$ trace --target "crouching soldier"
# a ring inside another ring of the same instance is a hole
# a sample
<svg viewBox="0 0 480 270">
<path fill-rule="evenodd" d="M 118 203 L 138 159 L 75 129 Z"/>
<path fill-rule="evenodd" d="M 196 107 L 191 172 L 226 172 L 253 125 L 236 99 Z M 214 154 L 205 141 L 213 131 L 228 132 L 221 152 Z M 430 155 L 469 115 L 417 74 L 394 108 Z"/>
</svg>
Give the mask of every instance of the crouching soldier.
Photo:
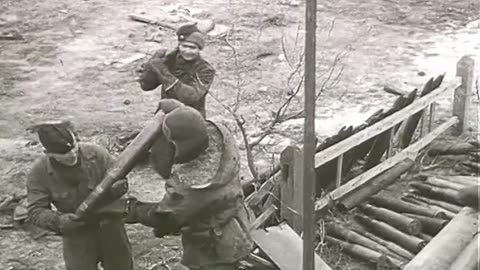
<svg viewBox="0 0 480 270">
<path fill-rule="evenodd" d="M 146 91 L 150 91 L 161 85 L 161 97 L 175 99 L 198 110 L 205 118 L 206 114 L 205 107 L 205 103 L 206 95 L 213 81 L 215 74 L 214 68 L 205 60 L 201 57 L 200 53 L 205 45 L 204 34 L 198 29 L 197 25 L 184 25 L 177 30 L 178 45 L 176 49 L 169 53 L 165 50 L 159 50 L 154 55 L 145 65 L 142 75 L 139 81 L 142 89 Z"/>
<path fill-rule="evenodd" d="M 29 221 L 35 225 L 61 234 L 63 241 L 63 254 L 67 270 L 97 270 L 100 262 L 104 270 L 132 270 L 133 266 L 129 241 L 124 226 L 123 217 L 106 213 L 101 213 L 101 209 L 108 209 L 109 205 L 117 201 L 128 189 L 127 180 L 118 180 L 107 193 L 103 201 L 98 203 L 100 207 L 97 212 L 81 220 L 77 220 L 73 213 L 82 202 L 104 177 L 114 160 L 106 150 L 96 145 L 77 142 L 76 138 L 69 124 L 59 122 L 38 125 L 33 128 L 38 133 L 39 139 L 45 150 L 45 155 L 38 159 L 28 176 L 27 187 Z M 55 206 L 57 211 L 52 210 L 51 205 Z"/>
<path fill-rule="evenodd" d="M 182 263 L 190 269 L 205 270 L 236 270 L 238 262 L 250 252 L 253 243 L 248 231 L 250 216 L 243 202 L 244 198 L 239 176 L 239 156 L 234 140 L 223 127 L 212 122 L 204 120 L 199 112 L 174 100 L 165 99 L 160 102 L 159 109 L 166 113 L 162 128 L 162 133 L 152 147 L 152 160 L 154 168 L 166 181 L 165 185 L 166 193 L 159 203 L 143 203 L 131 197 L 128 222 L 140 223 L 154 228 L 154 232 L 157 237 L 181 233 L 183 249 Z"/>
</svg>

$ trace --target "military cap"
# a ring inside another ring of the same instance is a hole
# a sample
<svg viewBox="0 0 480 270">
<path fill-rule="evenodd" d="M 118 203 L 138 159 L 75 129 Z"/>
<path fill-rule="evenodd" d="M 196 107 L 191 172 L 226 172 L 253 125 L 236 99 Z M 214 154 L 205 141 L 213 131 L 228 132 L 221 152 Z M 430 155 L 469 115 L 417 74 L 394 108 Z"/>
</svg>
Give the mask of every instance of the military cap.
<svg viewBox="0 0 480 270">
<path fill-rule="evenodd" d="M 40 142 L 47 151 L 51 153 L 57 153 L 61 154 L 69 152 L 73 148 L 75 147 L 75 137 L 73 133 L 73 127 L 70 121 L 47 121 L 30 127 L 26 130 L 37 133 L 39 138 Z"/>
<path fill-rule="evenodd" d="M 201 49 L 203 49 L 205 45 L 205 38 L 203 33 L 198 29 L 197 24 L 186 24 L 178 28 L 176 32 L 177 36 L 179 42 L 190 42 L 195 44 Z"/>
</svg>

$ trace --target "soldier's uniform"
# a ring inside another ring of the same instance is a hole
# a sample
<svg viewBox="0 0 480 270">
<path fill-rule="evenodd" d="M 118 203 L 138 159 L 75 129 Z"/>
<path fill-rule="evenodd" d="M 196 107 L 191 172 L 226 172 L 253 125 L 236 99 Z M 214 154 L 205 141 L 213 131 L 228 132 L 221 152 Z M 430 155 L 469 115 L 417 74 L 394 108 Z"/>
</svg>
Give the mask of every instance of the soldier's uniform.
<svg viewBox="0 0 480 270">
<path fill-rule="evenodd" d="M 95 145 L 79 143 L 79 162 L 73 167 L 63 166 L 45 155 L 37 161 L 30 172 L 27 183 L 29 221 L 38 226 L 60 233 L 59 217 L 61 213 L 74 213 L 77 208 L 104 177 L 108 168 L 113 164 L 113 159 L 106 150 Z M 130 244 L 124 226 L 122 217 L 91 215 L 85 221 L 84 225 L 67 234 L 62 235 L 63 243 L 63 252 L 67 270 L 97 270 L 97 266 L 100 261 L 105 270 L 133 270 L 133 263 L 130 251 Z M 112 194 L 108 194 L 100 205 L 108 204 L 117 198 Z M 58 211 L 51 210 L 52 203 Z"/>
<path fill-rule="evenodd" d="M 244 198 L 239 176 L 239 161 L 238 150 L 234 140 L 225 128 L 208 120 L 205 124 L 208 137 L 208 147 L 195 157 L 190 156 L 189 160 L 181 164 L 173 165 L 172 171 L 165 183 L 166 194 L 159 203 L 148 203 L 136 202 L 131 209 L 132 214 L 130 220 L 141 223 L 154 228 L 155 235 L 159 237 L 164 235 L 181 233 L 184 251 L 182 263 L 191 269 L 236 269 L 237 262 L 247 256 L 251 249 L 253 244 L 248 231 L 249 222 L 251 217 L 243 202 Z M 152 149 L 152 153 L 159 152 L 165 153 L 162 143 L 156 143 Z M 198 139 L 200 132 L 193 132 L 189 135 L 200 143 Z M 156 160 L 154 154 L 152 161 L 162 163 L 166 160 Z M 163 165 L 154 164 L 157 168 Z M 170 131 L 170 137 L 175 131 Z M 179 145 L 178 141 L 173 144 Z"/>
<path fill-rule="evenodd" d="M 206 114 L 205 107 L 205 99 L 215 75 L 215 70 L 209 63 L 200 56 L 194 60 L 187 61 L 181 57 L 177 48 L 176 50 L 166 55 L 164 50 L 159 50 L 146 64 L 141 77 L 139 81 L 142 89 L 146 91 L 154 90 L 161 84 L 161 94 L 162 98 L 170 98 L 178 100 L 185 104 L 198 110 L 205 118 Z M 195 37 L 199 29 L 184 27 L 177 30 L 177 35 L 188 41 L 190 36 Z M 199 38 L 194 40 L 203 49 L 203 41 Z"/>
</svg>

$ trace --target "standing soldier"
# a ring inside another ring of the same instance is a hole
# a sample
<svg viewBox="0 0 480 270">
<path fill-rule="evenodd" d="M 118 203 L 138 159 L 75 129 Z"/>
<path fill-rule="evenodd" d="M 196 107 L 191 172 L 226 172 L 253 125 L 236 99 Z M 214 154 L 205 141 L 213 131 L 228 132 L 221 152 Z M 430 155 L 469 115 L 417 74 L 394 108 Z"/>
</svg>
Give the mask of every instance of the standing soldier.
<svg viewBox="0 0 480 270">
<path fill-rule="evenodd" d="M 172 52 L 167 54 L 166 50 L 159 50 L 154 55 L 145 65 L 140 81 L 141 88 L 146 91 L 150 91 L 161 85 L 161 94 L 162 98 L 169 98 L 176 99 L 187 105 L 196 109 L 206 118 L 205 101 L 206 95 L 214 79 L 215 71 L 213 67 L 199 55 L 205 44 L 204 34 L 198 29 L 197 25 L 184 25 L 177 30 L 178 44 L 177 48 Z"/>
<path fill-rule="evenodd" d="M 182 234 L 183 253 L 182 264 L 193 270 L 232 270 L 237 269 L 238 262 L 247 256 L 253 245 L 248 229 L 250 216 L 243 202 L 244 198 L 239 176 L 239 156 L 234 140 L 224 128 L 204 119 L 197 111 L 174 100 L 165 99 L 160 101 L 159 109 L 166 113 L 162 129 L 162 133 L 152 147 L 152 160 L 154 168 L 166 181 L 165 185 L 166 193 L 159 203 L 143 203 L 131 197 L 127 223 L 141 223 L 154 229 L 154 234 L 158 237 L 171 234 Z"/>
<path fill-rule="evenodd" d="M 128 190 L 128 184 L 126 180 L 119 180 L 112 187 L 103 201 L 99 203 L 98 211 L 81 220 L 77 220 L 73 213 L 82 202 L 104 177 L 114 160 L 106 150 L 94 144 L 78 143 L 69 123 L 60 122 L 37 125 L 32 129 L 37 131 L 41 143 L 45 149 L 45 155 L 38 159 L 28 176 L 27 187 L 29 221 L 35 225 L 61 234 L 63 241 L 63 254 L 67 270 L 97 270 L 100 262 L 105 270 L 133 270 L 133 264 L 129 242 L 122 217 L 102 212 L 101 209 L 109 208 L 109 204 L 117 201 Z M 51 205 L 55 206 L 57 211 L 51 210 Z"/>
</svg>

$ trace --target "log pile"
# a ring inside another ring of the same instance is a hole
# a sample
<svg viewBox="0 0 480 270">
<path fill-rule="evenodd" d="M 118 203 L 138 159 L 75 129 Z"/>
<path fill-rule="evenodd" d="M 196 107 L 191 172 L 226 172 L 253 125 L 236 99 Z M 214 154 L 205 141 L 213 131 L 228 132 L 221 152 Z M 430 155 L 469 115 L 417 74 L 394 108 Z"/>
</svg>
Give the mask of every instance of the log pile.
<svg viewBox="0 0 480 270">
<path fill-rule="evenodd" d="M 336 246 L 353 256 L 372 263 L 383 269 L 403 269 L 444 232 L 445 228 L 462 213 L 466 203 L 458 196 L 466 186 L 480 185 L 480 183 L 467 176 L 455 176 L 443 177 L 421 174 L 410 182 L 408 193 L 400 194 L 389 194 L 383 190 L 393 184 L 414 167 L 415 163 L 412 156 L 406 155 L 397 158 L 393 166 L 385 167 L 382 172 L 369 176 L 368 180 L 357 186 L 355 181 L 345 185 L 355 187 L 329 201 L 328 206 L 335 205 L 339 211 L 353 211 L 353 218 L 347 222 L 331 222 L 326 225 L 326 235 L 322 240 Z M 338 175 L 342 175 L 341 185 L 354 178 L 361 178 L 363 174 L 379 164 L 392 153 L 392 136 L 396 136 L 396 148 L 401 149 L 408 147 L 413 140 L 423 112 L 420 111 L 409 118 L 372 138 L 365 140 L 344 153 L 342 163 L 335 158 L 315 168 L 316 176 L 317 197 L 334 188 Z M 281 204 L 283 196 L 278 187 L 288 178 L 301 174 L 291 164 L 284 163 L 273 170 L 282 172 L 282 176 L 272 179 L 263 179 L 262 185 L 247 198 L 247 204 L 259 214 L 264 213 L 273 203 L 295 216 L 301 211 L 292 204 Z M 417 96 L 417 89 L 409 93 L 403 92 L 396 100 L 390 109 L 377 111 L 360 126 L 344 126 L 333 136 L 326 139 L 316 147 L 317 154 L 335 145 L 380 121 L 411 104 Z M 470 163 L 479 163 L 478 141 L 430 147 L 427 156 L 434 157 L 441 155 L 467 155 Z M 443 75 L 429 79 L 418 96 L 426 95 L 439 87 L 443 79 Z M 470 267 L 472 255 L 476 250 L 471 244 L 463 253 L 462 260 L 455 264 Z M 276 214 L 271 211 L 268 214 L 269 222 L 262 218 L 262 224 L 272 225 L 281 220 L 275 218 Z M 300 198 L 301 193 L 291 193 Z M 469 166 L 462 162 L 465 169 Z M 342 166 L 340 171 L 338 165 Z"/>
<path fill-rule="evenodd" d="M 347 253 L 362 260 L 375 263 L 375 265 L 389 263 L 393 269 L 473 269 L 478 265 L 478 244 L 477 228 L 478 212 L 468 207 L 463 207 L 458 195 L 460 190 L 466 187 L 480 186 L 480 179 L 474 177 L 456 176 L 451 176 L 419 175 L 410 184 L 410 189 L 400 197 L 386 191 L 382 191 L 370 197 L 368 202 L 360 204 L 354 211 L 353 221 L 347 222 L 334 222 L 326 225 L 326 242 L 340 246 Z M 436 246 L 435 242 L 446 238 L 455 243 L 452 248 L 446 247 L 447 242 L 442 246 Z M 437 258 L 439 253 L 447 259 L 433 262 Z M 442 248 L 452 250 L 452 254 L 442 251 Z M 469 214 L 469 219 L 465 215 L 466 210 Z"/>
</svg>

